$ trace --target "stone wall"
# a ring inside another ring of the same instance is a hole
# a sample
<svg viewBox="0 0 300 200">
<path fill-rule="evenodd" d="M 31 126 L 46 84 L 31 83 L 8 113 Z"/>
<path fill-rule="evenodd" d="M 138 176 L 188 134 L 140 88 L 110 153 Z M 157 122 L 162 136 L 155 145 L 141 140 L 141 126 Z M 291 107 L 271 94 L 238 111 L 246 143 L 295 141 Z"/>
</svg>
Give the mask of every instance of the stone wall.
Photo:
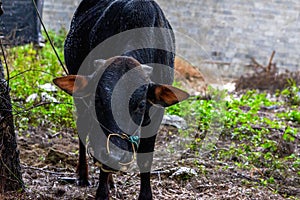
<svg viewBox="0 0 300 200">
<path fill-rule="evenodd" d="M 177 54 L 193 64 L 197 65 L 206 76 L 217 77 L 223 76 L 230 77 L 235 77 L 247 71 L 247 66 L 250 62 L 250 58 L 253 57 L 259 62 L 266 65 L 274 49 L 276 53 L 274 60 L 281 69 L 299 70 L 300 56 L 299 57 L 300 41 L 300 5 L 299 0 L 271 0 L 252 1 L 230 0 L 157 0 L 176 32 L 177 40 Z M 63 27 L 68 29 L 71 17 L 80 0 L 45 0 L 44 15 L 44 19 L 49 28 L 57 30 Z"/>
</svg>

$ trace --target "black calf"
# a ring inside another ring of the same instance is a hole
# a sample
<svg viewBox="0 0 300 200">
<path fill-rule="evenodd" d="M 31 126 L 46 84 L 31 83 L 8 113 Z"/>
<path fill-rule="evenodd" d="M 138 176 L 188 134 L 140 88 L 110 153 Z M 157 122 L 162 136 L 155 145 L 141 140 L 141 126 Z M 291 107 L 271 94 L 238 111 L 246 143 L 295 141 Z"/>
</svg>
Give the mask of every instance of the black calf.
<svg viewBox="0 0 300 200">
<path fill-rule="evenodd" d="M 136 156 L 141 175 L 140 199 L 152 199 L 152 195 L 150 183 L 150 173 L 153 157 L 156 134 L 162 119 L 164 111 L 163 107 L 169 106 L 188 98 L 188 93 L 166 84 L 171 84 L 173 80 L 174 50 L 174 37 L 171 27 L 160 8 L 154 1 L 142 0 L 83 0 L 79 6 L 73 18 L 70 31 L 65 42 L 65 59 L 70 75 L 55 79 L 54 83 L 69 94 L 73 95 L 77 111 L 77 127 L 80 136 L 78 174 L 78 185 L 88 185 L 88 177 L 85 140 L 88 135 L 93 155 L 101 165 L 99 185 L 96 195 L 96 199 L 108 199 L 110 178 L 113 171 L 126 170 Z"/>
</svg>

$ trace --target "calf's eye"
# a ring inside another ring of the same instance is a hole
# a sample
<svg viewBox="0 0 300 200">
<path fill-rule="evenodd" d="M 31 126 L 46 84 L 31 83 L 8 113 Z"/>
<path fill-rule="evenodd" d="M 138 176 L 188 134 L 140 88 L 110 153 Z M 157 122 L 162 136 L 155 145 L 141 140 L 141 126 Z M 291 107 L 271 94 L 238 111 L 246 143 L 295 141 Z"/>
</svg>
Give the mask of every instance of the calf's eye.
<svg viewBox="0 0 300 200">
<path fill-rule="evenodd" d="M 139 103 L 138 108 L 138 109 L 142 110 L 143 109 L 146 107 L 146 102 L 147 101 L 143 100 Z"/>
</svg>

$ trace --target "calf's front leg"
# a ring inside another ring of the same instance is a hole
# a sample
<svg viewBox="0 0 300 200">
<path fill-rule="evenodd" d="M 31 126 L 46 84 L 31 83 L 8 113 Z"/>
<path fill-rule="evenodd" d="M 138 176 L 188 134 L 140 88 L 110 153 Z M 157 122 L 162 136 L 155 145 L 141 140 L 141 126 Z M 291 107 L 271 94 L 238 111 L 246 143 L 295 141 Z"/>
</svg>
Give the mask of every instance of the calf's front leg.
<svg viewBox="0 0 300 200">
<path fill-rule="evenodd" d="M 88 107 L 85 106 L 86 102 L 84 99 L 80 99 L 74 98 L 74 100 L 76 107 L 78 117 L 77 118 L 76 123 L 79 139 L 79 159 L 77 167 L 77 174 L 78 176 L 77 181 L 77 185 L 82 186 L 89 186 L 90 184 L 88 180 L 88 165 L 86 155 L 86 146 L 85 142 L 89 132 L 93 129 L 87 125 L 87 121 L 91 121 Z"/>
<path fill-rule="evenodd" d="M 79 140 L 79 159 L 77 167 L 77 177 L 78 175 L 77 181 L 77 185 L 80 186 L 89 186 L 90 184 L 88 180 L 88 166 L 86 156 L 86 148 L 84 144 L 83 144 L 81 140 Z"/>
<path fill-rule="evenodd" d="M 153 159 L 153 154 L 155 142 L 156 135 L 149 138 L 143 138 L 141 139 L 138 151 L 137 158 L 137 163 L 140 170 L 140 189 L 139 200 L 152 200 L 152 191 L 150 181 L 150 175 L 151 167 Z"/>
<path fill-rule="evenodd" d="M 137 155 L 137 162 L 140 172 L 141 183 L 140 184 L 140 189 L 139 200 L 152 200 L 152 191 L 150 181 L 150 175 L 153 158 L 154 149 L 155 145 L 156 135 L 161 123 L 163 117 L 164 111 L 164 109 L 162 108 L 157 107 L 153 107 L 149 113 L 150 122 L 149 124 L 142 127 L 141 136 L 140 142 Z"/>
<path fill-rule="evenodd" d="M 96 200 L 109 200 L 109 183 L 112 179 L 111 180 L 112 176 L 111 173 L 107 172 L 105 172 L 101 169 L 100 168 L 99 183 L 96 194 Z"/>
</svg>

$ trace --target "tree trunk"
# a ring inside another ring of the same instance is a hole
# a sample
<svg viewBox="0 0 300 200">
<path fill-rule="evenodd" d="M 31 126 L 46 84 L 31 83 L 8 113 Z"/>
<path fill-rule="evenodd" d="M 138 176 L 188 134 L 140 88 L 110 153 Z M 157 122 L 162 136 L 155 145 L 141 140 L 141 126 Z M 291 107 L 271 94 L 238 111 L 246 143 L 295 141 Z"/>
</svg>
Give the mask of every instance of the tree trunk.
<svg viewBox="0 0 300 200">
<path fill-rule="evenodd" d="M 15 191 L 23 189 L 23 184 L 19 156 L 19 152 L 17 148 L 16 138 L 13 121 L 11 101 L 9 93 L 9 88 L 7 87 L 7 83 L 5 79 L 4 80 L 3 67 L 0 59 L 0 194 L 9 191 Z"/>
<path fill-rule="evenodd" d="M 18 150 L 17 147 L 16 137 L 14 127 L 12 111 L 11 101 L 9 93 L 9 87 L 6 80 L 5 80 L 3 67 L 0 59 L 0 194 L 9 191 L 17 191 L 24 188 L 24 184 L 23 184 Z M 0 0 L 0 17 L 3 13 L 2 6 L 2 0 Z"/>
</svg>

